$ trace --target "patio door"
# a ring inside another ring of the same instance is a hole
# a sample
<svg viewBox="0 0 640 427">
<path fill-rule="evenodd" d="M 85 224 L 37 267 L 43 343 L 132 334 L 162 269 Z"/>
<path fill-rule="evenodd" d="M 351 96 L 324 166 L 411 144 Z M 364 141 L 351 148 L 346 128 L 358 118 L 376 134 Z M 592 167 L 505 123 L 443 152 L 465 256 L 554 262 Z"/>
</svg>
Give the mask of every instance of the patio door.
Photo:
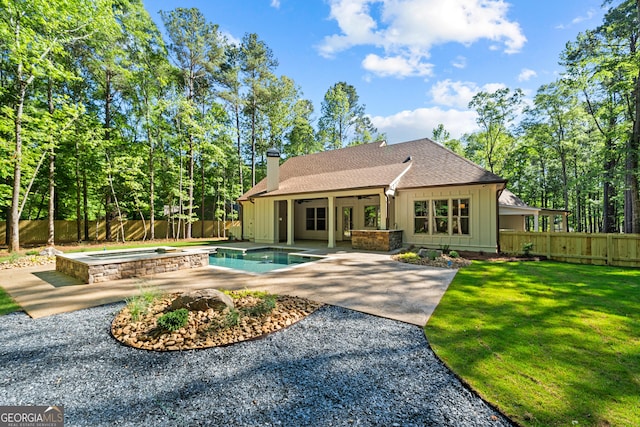
<svg viewBox="0 0 640 427">
<path fill-rule="evenodd" d="M 351 231 L 353 228 L 353 207 L 343 207 L 342 212 L 342 239 L 350 241 L 351 239 Z"/>
</svg>

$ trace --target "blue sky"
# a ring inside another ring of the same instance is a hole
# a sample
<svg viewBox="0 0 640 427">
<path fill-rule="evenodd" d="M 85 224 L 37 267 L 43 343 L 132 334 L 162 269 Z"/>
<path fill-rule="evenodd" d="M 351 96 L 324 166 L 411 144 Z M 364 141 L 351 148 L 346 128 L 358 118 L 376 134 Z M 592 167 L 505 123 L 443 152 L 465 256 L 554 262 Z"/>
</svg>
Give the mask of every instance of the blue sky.
<svg viewBox="0 0 640 427">
<path fill-rule="evenodd" d="M 279 63 L 276 74 L 289 76 L 300 86 L 304 97 L 314 103 L 317 119 L 323 97 L 330 86 L 341 80 L 353 85 L 378 131 L 387 133 L 387 140 L 391 143 L 432 136 L 432 129 L 442 122 L 454 138 L 476 129 L 475 114 L 466 107 L 472 96 L 480 90 L 490 91 L 500 87 L 521 88 L 530 98 L 541 85 L 555 80 L 562 68 L 558 64 L 559 56 L 566 43 L 574 40 L 578 33 L 601 25 L 604 13 L 601 0 L 250 0 L 243 1 L 217 0 L 142 0 L 152 18 L 161 26 L 158 10 L 171 10 L 177 7 L 196 7 L 230 39 L 239 41 L 245 33 L 256 33 L 272 50 Z"/>
</svg>

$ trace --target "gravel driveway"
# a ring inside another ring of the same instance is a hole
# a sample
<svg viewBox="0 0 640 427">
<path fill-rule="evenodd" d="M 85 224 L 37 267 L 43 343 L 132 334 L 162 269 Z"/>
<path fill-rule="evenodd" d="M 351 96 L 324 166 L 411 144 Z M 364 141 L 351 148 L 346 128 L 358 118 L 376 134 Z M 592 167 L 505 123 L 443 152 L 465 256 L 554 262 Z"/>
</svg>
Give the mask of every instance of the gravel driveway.
<svg viewBox="0 0 640 427">
<path fill-rule="evenodd" d="M 430 349 L 419 327 L 328 305 L 292 327 L 258 340 L 225 347 L 194 351 L 160 353 L 137 350 L 120 345 L 108 333 L 113 314 L 124 305 L 117 303 L 33 320 L 21 312 L 0 317 L 0 405 L 63 405 L 67 426 L 155 425 L 160 426 L 228 425 L 233 426 L 340 426 L 344 425 L 419 426 L 503 426 L 511 424 L 463 386 L 438 360 Z"/>
</svg>

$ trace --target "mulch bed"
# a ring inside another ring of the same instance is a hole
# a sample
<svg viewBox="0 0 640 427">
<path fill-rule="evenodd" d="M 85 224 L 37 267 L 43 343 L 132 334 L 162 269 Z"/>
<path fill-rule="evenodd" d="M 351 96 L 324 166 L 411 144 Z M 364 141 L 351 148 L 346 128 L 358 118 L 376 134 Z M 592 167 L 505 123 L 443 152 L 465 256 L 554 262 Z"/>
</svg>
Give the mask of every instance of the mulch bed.
<svg viewBox="0 0 640 427">
<path fill-rule="evenodd" d="M 188 323 L 185 327 L 173 332 L 163 330 L 157 326 L 157 319 L 166 312 L 174 299 L 180 294 L 167 294 L 155 301 L 145 314 L 141 315 L 137 321 L 133 321 L 129 308 L 126 306 L 117 314 L 112 323 L 111 332 L 115 339 L 126 345 L 137 348 L 158 351 L 188 350 L 224 346 L 261 337 L 289 326 L 301 320 L 325 304 L 293 296 L 276 296 L 276 307 L 269 313 L 262 316 L 254 316 L 246 315 L 246 310 L 259 303 L 260 299 L 253 296 L 246 296 L 234 300 L 235 307 L 242 314 L 234 326 L 227 325 L 229 309 L 219 310 L 211 309 L 204 311 L 189 311 Z"/>
</svg>

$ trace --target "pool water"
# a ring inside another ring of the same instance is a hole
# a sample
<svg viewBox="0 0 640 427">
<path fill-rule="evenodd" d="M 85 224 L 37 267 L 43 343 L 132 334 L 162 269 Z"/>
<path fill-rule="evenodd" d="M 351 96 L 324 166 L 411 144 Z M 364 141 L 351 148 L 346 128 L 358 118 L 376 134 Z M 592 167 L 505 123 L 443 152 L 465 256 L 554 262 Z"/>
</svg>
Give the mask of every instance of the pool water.
<svg viewBox="0 0 640 427">
<path fill-rule="evenodd" d="M 209 259 L 209 265 L 234 269 L 254 273 L 263 273 L 318 260 L 323 257 L 313 256 L 308 256 L 286 250 L 269 248 L 270 249 L 249 250 L 245 251 L 230 249 L 219 249 L 215 252 L 210 254 Z"/>
</svg>

